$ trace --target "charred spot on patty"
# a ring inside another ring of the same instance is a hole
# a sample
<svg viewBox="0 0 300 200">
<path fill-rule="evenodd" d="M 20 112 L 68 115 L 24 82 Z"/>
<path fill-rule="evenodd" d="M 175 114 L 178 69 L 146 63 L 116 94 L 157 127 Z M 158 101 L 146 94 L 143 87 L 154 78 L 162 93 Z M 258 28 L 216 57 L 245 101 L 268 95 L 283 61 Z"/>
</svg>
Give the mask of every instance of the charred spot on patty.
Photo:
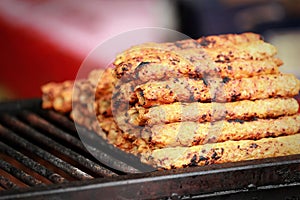
<svg viewBox="0 0 300 200">
<path fill-rule="evenodd" d="M 222 80 L 223 83 L 228 83 L 231 79 L 228 77 L 224 77 Z"/>
<path fill-rule="evenodd" d="M 136 67 L 136 71 L 137 70 L 151 63 L 149 62 L 142 62 Z"/>
<path fill-rule="evenodd" d="M 252 143 L 250 146 L 250 148 L 257 148 L 259 146 L 255 143 Z"/>
<path fill-rule="evenodd" d="M 201 161 L 205 161 L 209 159 L 203 156 L 200 156 L 199 158 L 199 162 Z"/>
<path fill-rule="evenodd" d="M 205 78 L 200 79 L 202 80 L 205 86 L 208 86 L 209 83 L 208 82 Z"/>
<path fill-rule="evenodd" d="M 199 161 L 197 160 L 197 156 L 195 153 L 190 161 L 189 166 L 197 166 Z"/>
</svg>

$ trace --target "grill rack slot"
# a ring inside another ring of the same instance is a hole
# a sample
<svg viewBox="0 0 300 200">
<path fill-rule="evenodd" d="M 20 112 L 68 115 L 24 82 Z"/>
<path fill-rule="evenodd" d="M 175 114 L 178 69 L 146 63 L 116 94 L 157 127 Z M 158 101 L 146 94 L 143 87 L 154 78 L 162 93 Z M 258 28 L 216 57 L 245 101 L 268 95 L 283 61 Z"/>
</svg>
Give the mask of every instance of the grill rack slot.
<svg viewBox="0 0 300 200">
<path fill-rule="evenodd" d="M 8 179 L 5 177 L 1 175 L 0 176 L 0 184 L 3 189 L 8 189 L 6 190 L 11 189 L 17 189 L 19 188 L 16 184 L 12 182 Z"/>
<path fill-rule="evenodd" d="M 112 157 L 105 153 L 100 151 L 96 148 L 87 144 L 84 146 L 79 139 L 58 128 L 39 116 L 29 111 L 26 110 L 21 112 L 20 116 L 33 127 L 45 132 L 47 132 L 47 136 L 51 136 L 54 138 L 59 139 L 63 142 L 64 146 L 70 146 L 73 151 L 75 147 L 80 150 L 80 154 L 89 157 L 90 160 L 95 160 L 94 156 L 91 156 L 89 152 L 93 152 L 97 159 L 96 160 L 101 162 L 107 168 L 111 169 L 111 168 L 119 170 L 115 173 L 121 174 L 128 173 L 139 173 L 139 170 L 129 165 L 124 162 Z M 62 122 L 68 127 L 72 127 L 69 120 L 64 116 L 57 114 L 55 115 L 53 111 L 49 117 L 53 119 L 58 122 Z M 106 176 L 116 175 L 114 173 L 110 172 L 103 168 L 104 172 L 102 173 Z M 71 128 L 71 131 L 76 131 L 74 124 L 73 123 L 73 128 Z M 92 172 L 94 170 L 94 166 L 92 166 Z M 86 148 L 89 150 L 87 152 Z M 90 133 L 93 134 L 95 133 Z"/>
<path fill-rule="evenodd" d="M 5 153 L 23 164 L 39 174 L 50 180 L 51 182 L 55 183 L 59 183 L 68 182 L 67 180 L 58 174 L 51 171 L 47 168 L 38 163 L 28 157 L 17 151 L 5 144 L 0 141 L 0 149 L 2 153 Z"/>
<path fill-rule="evenodd" d="M 51 123 L 55 126 L 60 128 L 60 129 L 64 130 L 70 134 L 74 135 L 73 136 L 78 138 L 78 134 L 75 125 L 74 127 L 74 122 L 69 119 L 66 115 L 63 115 L 52 110 L 39 110 L 35 112 L 37 113 L 46 120 L 50 123 Z"/>
<path fill-rule="evenodd" d="M 72 150 L 75 147 L 81 151 L 88 154 L 87 150 L 86 149 L 79 139 L 73 136 L 51 124 L 51 123 L 40 117 L 34 113 L 27 110 L 25 110 L 20 112 L 20 117 L 25 120 L 25 122 L 32 127 L 36 128 L 41 131 L 39 132 L 46 132 L 48 137 L 49 136 L 53 136 L 53 138 L 59 139 L 65 141 L 67 145 L 68 144 L 73 146 Z"/>
<path fill-rule="evenodd" d="M 15 130 L 22 132 L 22 134 L 33 139 L 44 146 L 56 151 L 65 156 L 80 164 L 94 173 L 100 176 L 111 176 L 116 174 L 88 159 L 68 148 L 62 145 L 50 138 L 42 134 L 31 127 L 18 120 L 17 118 L 7 115 L 3 115 L 3 119 L 9 124 L 7 125 L 14 127 Z"/>
<path fill-rule="evenodd" d="M 29 171 L 37 173 L 37 175 L 45 178 L 50 181 L 45 182 L 36 177 L 31 177 L 36 181 L 41 183 L 41 185 L 51 183 L 55 184 L 64 183 L 75 180 L 86 180 L 96 178 L 116 176 L 128 173 L 139 173 L 140 171 L 125 163 L 116 159 L 105 153 L 89 145 L 85 146 L 81 143 L 73 122 L 65 116 L 52 111 L 48 111 L 40 109 L 34 109 L 27 107 L 16 112 L 0 112 L 0 147 L 1 152 L 5 154 L 6 160 L 14 160 L 27 167 Z M 0 184 L 0 190 L 12 188 L 24 187 L 24 184 L 14 184 L 8 177 L 2 176 Z M 2 168 L 6 169 L 5 171 L 13 177 L 20 179 L 17 175 L 8 170 L 8 165 L 14 166 L 4 160 Z M 90 155 L 91 151 L 97 156 L 97 159 Z M 119 171 L 113 170 L 118 168 Z"/>
<path fill-rule="evenodd" d="M 26 184 L 30 186 L 43 185 L 45 185 L 42 182 L 36 179 L 30 175 L 19 169 L 15 167 L 9 163 L 3 160 L 0 160 L 0 168 L 11 174 Z"/>
<path fill-rule="evenodd" d="M 82 180 L 94 178 L 89 175 L 75 167 L 57 157 L 46 151 L 24 139 L 12 131 L 4 127 L 0 124 L 0 134 L 4 139 L 8 140 L 21 147 L 25 149 L 31 153 L 36 155 L 52 164 L 57 167 L 61 169 L 70 175 L 78 180 Z"/>
</svg>

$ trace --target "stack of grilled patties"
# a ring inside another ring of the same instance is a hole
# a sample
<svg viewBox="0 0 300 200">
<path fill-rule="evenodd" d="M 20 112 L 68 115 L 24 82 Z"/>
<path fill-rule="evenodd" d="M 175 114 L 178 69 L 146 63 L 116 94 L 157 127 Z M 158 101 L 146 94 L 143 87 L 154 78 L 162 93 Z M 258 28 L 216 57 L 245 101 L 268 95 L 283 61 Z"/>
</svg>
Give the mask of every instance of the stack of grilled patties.
<svg viewBox="0 0 300 200">
<path fill-rule="evenodd" d="M 300 117 L 298 113 L 298 102 L 292 97 L 299 93 L 300 83 L 294 75 L 279 73 L 279 66 L 283 63 L 279 59 L 274 57 L 277 53 L 275 47 L 263 41 L 260 36 L 252 33 L 244 33 L 205 37 L 197 40 L 187 40 L 164 44 L 148 43 L 133 47 L 119 55 L 114 62 L 115 68 L 114 74 L 117 79 L 112 98 L 112 109 L 114 120 L 120 129 L 124 133 L 122 137 L 136 141 L 145 141 L 148 149 L 141 152 L 143 162 L 149 163 L 162 168 L 171 168 L 246 160 L 280 156 L 300 153 Z"/>
<path fill-rule="evenodd" d="M 74 81 L 66 81 L 61 83 L 51 82 L 42 86 L 43 97 L 42 98 L 42 107 L 45 109 L 54 109 L 54 110 L 69 116 L 79 125 L 81 125 L 88 129 L 93 131 L 113 145 L 129 153 L 138 154 L 138 152 L 142 152 L 142 149 L 148 149 L 145 142 L 141 139 L 126 137 L 126 133 L 119 128 L 112 115 L 111 102 L 111 98 L 114 85 L 113 68 L 108 68 L 104 70 L 100 69 L 91 71 L 87 78 Z"/>
<path fill-rule="evenodd" d="M 299 93 L 300 83 L 293 75 L 281 74 L 278 67 L 283 64 L 280 59 L 274 57 L 276 53 L 276 48 L 262 40 L 259 35 L 251 33 L 237 34 L 204 37 L 197 40 L 185 40 L 172 43 L 149 43 L 135 46 L 120 54 L 114 62 L 115 69 L 99 70 L 91 72 L 88 78 L 77 81 L 73 90 L 74 82 L 52 83 L 43 86 L 43 108 L 51 108 L 64 113 L 70 112 L 74 121 L 94 131 L 111 143 L 122 150 L 141 156 L 141 160 L 157 167 L 166 169 L 246 160 L 300 154 L 300 119 L 297 101 L 292 97 Z"/>
</svg>

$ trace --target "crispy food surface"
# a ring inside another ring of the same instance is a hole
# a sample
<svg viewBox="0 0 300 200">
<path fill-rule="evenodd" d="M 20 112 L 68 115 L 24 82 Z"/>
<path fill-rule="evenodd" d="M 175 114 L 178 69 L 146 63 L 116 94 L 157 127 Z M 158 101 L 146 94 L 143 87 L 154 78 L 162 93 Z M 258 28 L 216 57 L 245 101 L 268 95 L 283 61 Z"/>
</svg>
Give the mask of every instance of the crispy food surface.
<svg viewBox="0 0 300 200">
<path fill-rule="evenodd" d="M 186 64 L 186 68 L 180 67 L 173 61 L 168 60 L 166 61 L 164 60 L 160 62 L 150 61 L 144 62 L 140 62 L 134 63 L 139 66 L 135 69 L 134 73 L 130 74 L 126 77 L 126 80 L 133 80 L 137 83 L 144 83 L 153 80 L 163 80 L 169 78 L 189 76 L 190 77 L 196 77 L 200 78 L 206 76 L 216 76 L 222 78 L 228 77 L 229 78 L 239 78 L 250 77 L 265 74 L 279 74 L 279 67 L 282 63 L 279 59 L 272 58 L 265 60 L 254 60 L 250 61 L 246 60 L 235 60 L 231 62 L 223 62 L 202 64 L 205 62 L 203 60 L 200 65 L 195 64 L 191 65 Z"/>
<path fill-rule="evenodd" d="M 187 78 L 172 78 L 165 81 L 153 81 L 140 85 L 135 88 L 135 95 L 137 96 L 139 105 L 146 107 L 150 107 L 155 105 L 168 104 L 176 102 L 208 102 L 212 101 L 223 102 L 228 102 L 242 100 L 249 100 L 264 99 L 274 97 L 292 97 L 298 94 L 300 87 L 300 82 L 294 75 L 286 74 L 282 74 L 278 75 L 262 75 L 249 78 L 235 79 L 220 79 L 216 78 L 209 80 L 198 80 Z"/>
<path fill-rule="evenodd" d="M 265 138 L 258 140 L 227 141 L 225 142 L 211 144 L 199 145 L 191 147 L 179 147 L 159 149 L 155 150 L 148 155 L 142 158 L 144 162 L 149 163 L 159 168 L 167 169 L 187 167 L 190 166 L 199 166 L 211 164 L 249 160 L 266 158 L 284 156 L 289 155 L 300 154 L 300 134 L 298 134 L 273 138 Z"/>
<path fill-rule="evenodd" d="M 292 98 L 300 92 L 300 82 L 294 75 L 282 74 L 278 68 L 283 64 L 280 59 L 275 57 L 277 51 L 274 46 L 262 40 L 261 36 L 253 33 L 244 33 L 202 37 L 196 40 L 187 40 L 165 43 L 147 43 L 134 46 L 116 56 L 113 69 L 99 70 L 92 71 L 86 79 L 61 83 L 50 83 L 42 87 L 43 95 L 43 108 L 48 109 L 52 108 L 59 112 L 68 114 L 77 123 L 93 131 L 121 150 L 140 156 L 141 161 L 152 165 L 158 168 L 166 169 L 199 166 L 217 163 L 232 162 L 281 156 L 296 154 L 300 154 L 300 118 L 298 101 Z"/>
<path fill-rule="evenodd" d="M 53 108 L 58 111 L 63 113 L 67 113 L 71 111 L 72 107 L 72 93 L 74 82 L 75 81 L 66 81 L 62 83 L 55 83 L 53 82 L 43 85 L 41 89 L 43 94 L 42 99 L 42 108 L 46 109 Z"/>
<path fill-rule="evenodd" d="M 155 106 L 149 108 L 145 108 L 141 106 L 133 107 L 128 112 L 131 116 L 131 123 L 137 125 L 143 125 L 152 126 L 156 124 L 163 124 L 167 123 L 191 121 L 192 122 L 208 122 L 222 120 L 231 120 L 235 119 L 246 120 L 256 118 L 273 118 L 285 115 L 292 115 L 298 113 L 299 105 L 296 99 L 292 98 L 269 98 L 271 99 L 253 100 L 255 101 L 247 100 L 233 102 L 221 103 L 214 102 L 210 103 L 193 102 L 189 103 L 178 102 L 171 104 L 167 104 Z"/>
<path fill-rule="evenodd" d="M 190 122 L 181 122 L 166 124 L 155 125 L 149 128 L 145 128 L 142 137 L 149 138 L 152 143 L 155 143 L 155 146 L 163 147 L 192 146 L 201 144 L 223 142 L 227 140 L 243 140 L 250 139 L 255 140 L 267 137 L 275 137 L 283 135 L 291 135 L 300 131 L 300 114 L 296 114 L 292 116 L 285 116 L 275 119 L 256 119 L 252 121 L 234 120 L 230 120 L 228 121 L 224 120 L 211 123 L 207 122 L 206 123 Z"/>
<path fill-rule="evenodd" d="M 246 77 L 263 74 L 274 74 L 278 73 L 277 66 L 281 65 L 282 61 L 278 59 L 272 58 L 277 52 L 275 47 L 268 43 L 265 43 L 258 35 L 251 33 L 245 33 L 238 35 L 232 34 L 214 37 L 202 38 L 198 40 L 185 40 L 172 43 L 148 43 L 132 47 L 128 50 L 117 56 L 114 65 L 116 66 L 115 73 L 117 78 L 125 77 L 127 79 L 134 79 L 144 80 L 140 78 L 146 70 L 139 70 L 147 65 L 144 63 L 152 63 L 163 66 L 154 75 L 153 71 L 151 77 L 158 78 L 171 73 L 170 76 L 175 75 L 186 75 L 199 77 L 204 74 L 215 76 L 237 78 Z"/>
</svg>

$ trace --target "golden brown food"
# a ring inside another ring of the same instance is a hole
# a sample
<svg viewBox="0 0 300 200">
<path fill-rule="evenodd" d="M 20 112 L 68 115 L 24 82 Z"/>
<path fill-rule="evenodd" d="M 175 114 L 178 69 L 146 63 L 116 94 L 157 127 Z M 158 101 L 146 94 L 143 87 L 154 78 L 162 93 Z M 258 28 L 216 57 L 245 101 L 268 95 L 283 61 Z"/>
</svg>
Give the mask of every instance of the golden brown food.
<svg viewBox="0 0 300 200">
<path fill-rule="evenodd" d="M 253 121 L 234 120 L 226 121 L 219 121 L 211 123 L 209 122 L 204 123 L 192 122 L 181 122 L 166 124 L 155 125 L 151 127 L 146 127 L 141 137 L 150 138 L 151 142 L 160 147 L 192 146 L 200 144 L 222 142 L 228 140 L 242 140 L 251 139 L 255 140 L 267 137 L 277 137 L 283 135 L 289 135 L 294 134 L 300 131 L 300 113 L 292 116 L 284 116 L 277 119 L 257 119 Z"/>
<path fill-rule="evenodd" d="M 42 87 L 43 97 L 43 108 L 48 109 L 53 109 L 59 112 L 63 112 L 64 113 L 69 112 L 72 119 L 77 123 L 89 129 L 94 131 L 99 135 L 106 139 L 111 143 L 127 151 L 134 152 L 135 147 L 132 144 L 132 140 L 128 141 L 124 136 L 124 134 L 118 127 L 112 116 L 111 105 L 111 99 L 114 79 L 112 76 L 112 69 L 101 70 L 100 69 L 91 71 L 87 79 L 78 80 L 75 85 L 74 81 L 68 81 L 61 83 L 51 83 L 47 84 Z M 72 108 L 72 102 L 74 107 Z"/>
<path fill-rule="evenodd" d="M 91 71 L 88 76 L 88 81 L 94 86 L 96 86 L 95 93 L 95 99 L 100 98 L 104 95 L 110 95 L 111 97 L 111 94 L 114 88 L 115 81 L 116 81 L 114 76 L 113 73 L 114 70 L 112 68 L 108 68 L 104 70 L 103 69 L 99 69 Z"/>
<path fill-rule="evenodd" d="M 114 69 L 92 71 L 87 79 L 59 84 L 50 84 L 43 87 L 43 108 L 53 108 L 60 112 L 70 112 L 72 118 L 79 124 L 95 132 L 110 143 L 124 151 L 140 156 L 142 161 L 158 167 L 167 169 L 264 158 L 296 154 L 300 154 L 300 114 L 297 113 L 299 106 L 293 96 L 298 94 L 300 87 L 300 81 L 294 76 L 279 73 L 279 68 L 282 64 L 281 60 L 274 57 L 277 52 L 274 46 L 263 41 L 259 35 L 250 33 L 202 37 L 197 40 L 187 40 L 165 43 L 147 43 L 135 46 L 119 54 L 114 63 Z"/>
<path fill-rule="evenodd" d="M 199 43 L 203 45 L 203 46 L 207 46 L 209 48 L 221 46 L 225 46 L 238 45 L 244 43 L 255 42 L 253 41 L 263 40 L 263 38 L 258 34 L 247 32 L 246 33 L 238 34 L 233 34 L 213 35 L 199 38 L 197 41 Z"/>
<path fill-rule="evenodd" d="M 284 115 L 292 115 L 298 113 L 299 105 L 296 99 L 292 98 L 271 98 L 269 99 L 257 100 L 253 101 L 247 100 L 233 102 L 221 103 L 211 102 L 213 103 L 199 103 L 201 102 L 183 103 L 179 102 L 171 104 L 167 104 L 146 108 L 139 106 L 131 108 L 129 112 L 131 115 L 131 123 L 137 125 L 146 125 L 151 126 L 156 124 L 165 123 L 181 122 L 185 121 L 204 122 L 222 120 L 238 119 L 245 120 L 253 118 L 272 118 Z"/>
<path fill-rule="evenodd" d="M 228 46 L 219 46 L 215 48 L 204 48 L 206 53 L 207 53 L 212 60 L 216 62 L 227 62 L 238 59 L 253 60 L 261 60 L 274 56 L 277 52 L 276 48 L 272 45 L 261 40 L 257 41 L 256 41 L 249 43 L 242 43 L 238 45 Z"/>
<path fill-rule="evenodd" d="M 85 79 L 74 81 L 67 81 L 60 83 L 51 82 L 46 84 L 41 87 L 43 95 L 42 98 L 42 108 L 47 109 L 54 108 L 56 111 L 64 113 L 71 112 L 72 106 L 72 100 L 76 101 L 80 101 L 85 103 L 88 96 L 92 96 L 92 97 L 97 99 L 99 98 L 109 100 L 112 92 L 114 78 L 112 74 L 112 69 L 108 69 L 104 70 L 100 69 L 94 70 L 90 72 L 87 79 Z M 72 90 L 75 86 L 75 91 Z"/>
<path fill-rule="evenodd" d="M 116 81 L 116 84 L 112 93 L 112 102 L 114 106 L 113 107 L 117 109 L 119 109 L 120 106 L 123 111 L 124 109 L 124 105 L 122 104 L 129 105 L 127 104 L 132 104 L 136 101 L 136 97 L 134 93 L 134 90 L 136 86 L 136 83 L 134 82 L 127 82 L 125 83 L 121 81 Z"/>
<path fill-rule="evenodd" d="M 135 74 L 135 70 L 145 63 L 157 63 L 176 69 L 173 71 L 181 73 L 200 76 L 206 74 L 221 76 L 234 76 L 235 73 L 233 73 L 229 70 L 231 67 L 238 77 L 246 77 L 264 72 L 262 66 L 266 66 L 265 73 L 273 73 L 277 71 L 275 66 L 279 66 L 283 63 L 278 59 L 272 63 L 254 62 L 261 60 L 267 60 L 274 56 L 277 52 L 275 47 L 270 44 L 264 42 L 258 35 L 251 33 L 247 33 L 239 35 L 234 35 L 234 34 L 223 36 L 223 39 L 215 40 L 210 39 L 188 40 L 179 41 L 174 43 L 163 43 L 159 44 L 155 43 L 148 43 L 132 47 L 128 50 L 117 56 L 114 65 L 116 66 L 115 71 L 117 78 L 125 77 L 131 79 L 130 75 Z M 254 69 L 249 69 L 249 67 L 245 66 L 245 70 L 239 68 L 242 66 L 237 63 L 245 61 L 253 61 L 253 63 L 249 62 L 249 63 Z M 165 72 L 172 71 L 167 68 Z M 158 75 L 161 76 L 162 72 Z"/>
<path fill-rule="evenodd" d="M 281 74 L 279 75 L 265 75 L 239 79 L 223 79 L 199 80 L 191 79 L 186 77 L 182 78 L 174 78 L 163 81 L 153 81 L 137 86 L 135 90 L 135 95 L 137 96 L 139 105 L 146 107 L 150 107 L 156 105 L 167 104 L 175 102 L 196 102 L 194 101 L 203 102 L 213 101 L 222 102 L 228 102 L 242 100 L 252 100 L 269 98 L 274 97 L 291 97 L 298 94 L 300 87 L 300 82 L 294 75 L 286 74 Z"/>
<path fill-rule="evenodd" d="M 251 61 L 245 60 L 236 60 L 231 62 L 225 63 L 219 63 L 208 65 L 186 66 L 186 69 L 178 65 L 176 65 L 162 61 L 158 63 L 152 62 L 141 62 L 135 72 L 131 74 L 127 78 L 128 81 L 133 80 L 139 84 L 147 82 L 151 80 L 159 80 L 166 79 L 174 77 L 182 77 L 187 76 L 192 77 L 196 77 L 215 76 L 223 78 L 227 77 L 230 78 L 241 78 L 261 75 L 265 74 L 278 74 L 279 70 L 278 66 L 281 65 L 280 60 L 273 58 L 272 59 L 262 60 L 255 60 Z"/>
<path fill-rule="evenodd" d="M 47 109 L 53 108 L 58 111 L 63 113 L 67 113 L 71 111 L 72 107 L 72 96 L 74 81 L 66 81 L 62 83 L 55 83 L 53 82 L 43 85 L 41 89 L 43 94 L 42 99 L 42 108 Z"/>
<path fill-rule="evenodd" d="M 118 123 L 116 115 L 114 118 L 111 106 L 111 102 L 112 92 L 114 88 L 114 79 L 111 74 L 111 69 L 106 69 L 105 71 L 99 70 L 95 70 L 90 73 L 87 79 L 79 80 L 81 81 L 76 82 L 75 87 L 73 98 L 74 98 L 73 105 L 74 106 L 71 112 L 71 117 L 76 123 L 85 127 L 93 131 L 105 139 L 110 143 L 123 150 L 131 153 L 136 154 L 143 151 L 148 148 L 145 142 L 140 138 L 133 138 L 133 135 L 125 132 L 119 128 L 119 124 L 120 125 L 124 124 L 124 120 Z"/>
<path fill-rule="evenodd" d="M 169 169 L 186 167 L 191 166 L 198 166 L 219 163 L 234 162 L 248 160 L 259 159 L 291 155 L 300 154 L 300 134 L 298 134 L 273 138 L 264 138 L 256 141 L 252 140 L 230 141 L 219 143 L 200 145 L 189 147 L 179 147 L 159 149 L 155 150 L 151 153 L 143 156 L 143 162 L 151 164 L 159 168 Z"/>
</svg>

